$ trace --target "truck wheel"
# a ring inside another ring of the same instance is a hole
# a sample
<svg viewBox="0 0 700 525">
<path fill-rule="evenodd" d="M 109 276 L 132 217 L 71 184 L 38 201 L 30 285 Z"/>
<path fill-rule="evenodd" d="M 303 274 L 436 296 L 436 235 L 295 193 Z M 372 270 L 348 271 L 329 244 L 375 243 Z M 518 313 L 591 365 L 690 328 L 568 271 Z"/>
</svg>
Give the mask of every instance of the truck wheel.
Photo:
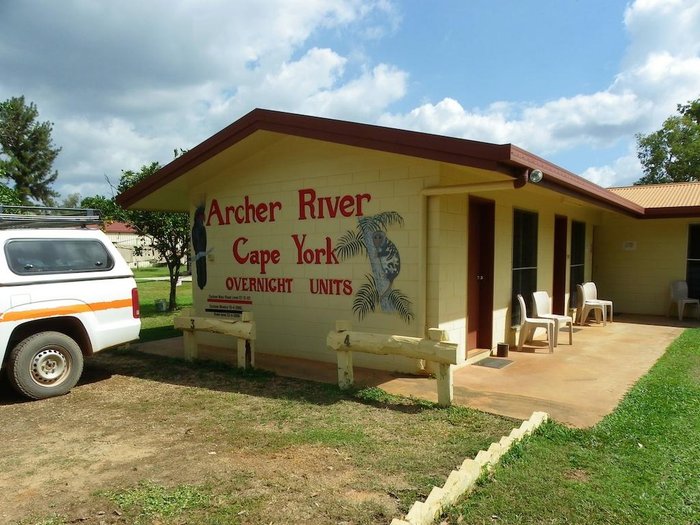
<svg viewBox="0 0 700 525">
<path fill-rule="evenodd" d="M 79 346 L 73 339 L 60 332 L 46 331 L 28 337 L 15 346 L 8 359 L 8 374 L 10 383 L 18 392 L 32 399 L 41 399 L 66 394 L 77 382 L 81 375 L 83 367 L 83 357 Z"/>
</svg>

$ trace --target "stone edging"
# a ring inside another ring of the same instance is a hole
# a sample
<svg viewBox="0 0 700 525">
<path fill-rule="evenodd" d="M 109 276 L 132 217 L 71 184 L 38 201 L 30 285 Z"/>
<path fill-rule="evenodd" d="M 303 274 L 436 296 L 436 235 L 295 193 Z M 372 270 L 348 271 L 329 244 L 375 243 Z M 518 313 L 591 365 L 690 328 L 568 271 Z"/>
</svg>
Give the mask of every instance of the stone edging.
<svg viewBox="0 0 700 525">
<path fill-rule="evenodd" d="M 487 450 L 480 450 L 474 459 L 465 459 L 459 469 L 451 472 L 442 488 L 433 487 L 425 502 L 416 501 L 404 519 L 393 519 L 390 525 L 430 525 L 441 515 L 446 508 L 455 504 L 461 496 L 471 491 L 484 470 L 491 471 L 510 448 L 525 437 L 530 434 L 550 418 L 546 412 L 533 412 L 530 418 L 522 423 L 519 428 L 514 428 L 508 436 L 504 436 L 497 442 L 492 443 Z"/>
</svg>

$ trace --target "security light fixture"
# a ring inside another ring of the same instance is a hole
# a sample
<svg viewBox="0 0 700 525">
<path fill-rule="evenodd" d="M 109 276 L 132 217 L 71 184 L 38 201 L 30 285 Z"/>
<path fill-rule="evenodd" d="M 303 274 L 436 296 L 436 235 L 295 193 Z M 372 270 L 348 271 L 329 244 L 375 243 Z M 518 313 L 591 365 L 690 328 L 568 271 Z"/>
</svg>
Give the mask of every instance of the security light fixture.
<svg viewBox="0 0 700 525">
<path fill-rule="evenodd" d="M 529 172 L 529 181 L 533 183 L 538 183 L 542 181 L 543 177 L 543 172 L 540 170 L 536 169 Z"/>
</svg>

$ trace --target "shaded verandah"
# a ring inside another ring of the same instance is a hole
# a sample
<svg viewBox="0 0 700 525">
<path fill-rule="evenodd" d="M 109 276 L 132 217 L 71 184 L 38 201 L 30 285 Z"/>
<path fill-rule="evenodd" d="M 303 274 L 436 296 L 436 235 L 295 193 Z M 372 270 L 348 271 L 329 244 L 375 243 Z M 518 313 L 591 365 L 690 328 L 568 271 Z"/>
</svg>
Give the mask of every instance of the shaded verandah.
<svg viewBox="0 0 700 525">
<path fill-rule="evenodd" d="M 575 427 L 590 427 L 614 409 L 627 391 L 656 361 L 685 328 L 697 326 L 697 322 L 690 320 L 681 322 L 663 317 L 628 315 L 621 314 L 605 326 L 596 323 L 575 327 L 574 344 L 569 346 L 563 336 L 553 354 L 549 354 L 546 343 L 537 341 L 520 352 L 510 351 L 508 359 L 513 362 L 500 369 L 469 365 L 454 370 L 454 403 L 488 412 L 524 420 L 535 411 L 547 411 L 553 419 Z M 437 401 L 435 378 L 400 375 L 384 371 L 356 368 L 355 383 L 360 386 L 377 386 L 390 393 Z M 256 366 L 284 376 L 330 383 L 338 382 L 335 362 L 322 362 L 257 353 Z M 184 357 L 182 337 L 140 344 L 136 347 L 141 351 L 174 357 Z M 236 355 L 233 344 L 231 351 L 201 346 L 199 358 L 223 360 L 235 365 Z"/>
</svg>

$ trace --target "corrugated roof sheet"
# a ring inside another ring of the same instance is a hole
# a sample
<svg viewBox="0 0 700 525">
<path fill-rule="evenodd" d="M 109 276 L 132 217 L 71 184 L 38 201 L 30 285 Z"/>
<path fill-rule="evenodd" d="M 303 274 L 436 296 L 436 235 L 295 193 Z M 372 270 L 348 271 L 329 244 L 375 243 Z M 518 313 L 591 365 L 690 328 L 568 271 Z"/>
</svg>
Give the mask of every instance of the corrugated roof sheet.
<svg viewBox="0 0 700 525">
<path fill-rule="evenodd" d="M 685 182 L 681 183 L 675 183 L 646 185 L 612 188 L 607 188 L 612 192 L 626 199 L 646 208 L 665 208 L 689 206 L 700 206 L 700 182 Z"/>
</svg>

